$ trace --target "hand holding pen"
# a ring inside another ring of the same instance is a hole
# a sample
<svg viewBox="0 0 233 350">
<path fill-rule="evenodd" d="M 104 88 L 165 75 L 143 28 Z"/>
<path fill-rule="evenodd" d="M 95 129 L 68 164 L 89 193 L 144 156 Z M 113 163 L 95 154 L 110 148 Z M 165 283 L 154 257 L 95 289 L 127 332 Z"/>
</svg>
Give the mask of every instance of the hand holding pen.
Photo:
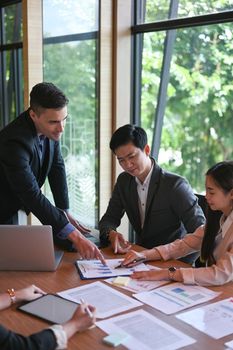
<svg viewBox="0 0 233 350">
<path fill-rule="evenodd" d="M 76 332 L 81 332 L 91 328 L 94 327 L 96 319 L 95 316 L 95 307 L 88 305 L 85 303 L 80 302 L 81 306 L 78 306 L 70 320 L 66 322 L 62 325 L 68 339 Z"/>
<path fill-rule="evenodd" d="M 118 265 L 114 268 L 116 269 L 117 268 L 130 268 L 142 263 L 146 261 L 146 258 L 144 257 L 139 257 L 134 259 L 128 263 L 126 263 L 123 261 Z"/>
<path fill-rule="evenodd" d="M 87 313 L 90 318 L 94 317 L 93 316 L 93 314 L 90 310 L 88 306 L 85 302 L 83 298 L 80 298 L 80 304 L 83 305 L 84 305 L 84 309 L 86 313 Z"/>
<path fill-rule="evenodd" d="M 137 251 L 130 250 L 126 255 L 124 260 L 122 261 L 121 266 L 122 267 L 133 267 L 141 263 L 146 261 L 147 260 L 145 255 L 141 253 L 135 252 Z"/>
</svg>

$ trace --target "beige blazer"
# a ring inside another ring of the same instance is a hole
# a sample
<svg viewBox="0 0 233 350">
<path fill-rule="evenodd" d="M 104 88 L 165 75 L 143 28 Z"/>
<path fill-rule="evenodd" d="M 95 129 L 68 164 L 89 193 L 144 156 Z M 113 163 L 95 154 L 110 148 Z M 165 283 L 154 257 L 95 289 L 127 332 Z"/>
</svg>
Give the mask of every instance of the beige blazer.
<svg viewBox="0 0 233 350">
<path fill-rule="evenodd" d="M 218 243 L 214 251 L 214 256 L 216 263 L 209 267 L 195 268 L 181 268 L 180 270 L 185 284 L 194 284 L 206 286 L 211 285 L 222 285 L 233 280 L 233 211 L 229 216 L 231 223 L 224 235 Z M 163 246 L 156 247 L 160 254 L 164 260 L 175 259 L 185 256 L 193 252 L 200 251 L 204 233 L 204 226 L 200 226 L 193 234 L 188 234 L 182 239 Z"/>
</svg>

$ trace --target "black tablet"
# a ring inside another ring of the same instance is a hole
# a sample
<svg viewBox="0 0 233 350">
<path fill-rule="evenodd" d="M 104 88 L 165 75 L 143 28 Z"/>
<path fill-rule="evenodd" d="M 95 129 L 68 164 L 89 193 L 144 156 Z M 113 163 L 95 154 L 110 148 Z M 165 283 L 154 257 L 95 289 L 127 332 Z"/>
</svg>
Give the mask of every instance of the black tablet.
<svg viewBox="0 0 233 350">
<path fill-rule="evenodd" d="M 78 306 L 78 304 L 72 301 L 67 300 L 57 295 L 47 294 L 35 300 L 28 302 L 25 304 L 18 307 L 18 309 L 25 312 L 30 314 L 41 318 L 52 323 L 61 324 L 68 321 L 72 316 L 74 312 Z"/>
</svg>

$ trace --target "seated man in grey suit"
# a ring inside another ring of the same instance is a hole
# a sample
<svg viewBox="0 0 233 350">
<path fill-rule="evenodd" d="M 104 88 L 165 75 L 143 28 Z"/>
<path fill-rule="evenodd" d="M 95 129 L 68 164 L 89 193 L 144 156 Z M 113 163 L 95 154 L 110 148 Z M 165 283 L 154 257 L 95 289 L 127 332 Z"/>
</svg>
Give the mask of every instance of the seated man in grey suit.
<svg viewBox="0 0 233 350">
<path fill-rule="evenodd" d="M 99 222 L 100 236 L 102 244 L 106 245 L 110 243 L 115 253 L 125 253 L 130 249 L 130 244 L 125 240 L 123 236 L 117 229 L 125 212 L 136 234 L 136 243 L 144 247 L 149 248 L 168 243 L 182 237 L 188 232 L 190 233 L 205 222 L 205 217 L 189 184 L 185 179 L 177 175 L 163 170 L 150 155 L 150 148 L 147 142 L 147 136 L 145 131 L 140 127 L 128 124 L 117 129 L 113 135 L 110 142 L 110 147 L 116 156 L 124 172 L 119 175 L 116 183 L 106 212 Z M 185 261 L 192 262 L 193 258 L 191 258 Z"/>
</svg>

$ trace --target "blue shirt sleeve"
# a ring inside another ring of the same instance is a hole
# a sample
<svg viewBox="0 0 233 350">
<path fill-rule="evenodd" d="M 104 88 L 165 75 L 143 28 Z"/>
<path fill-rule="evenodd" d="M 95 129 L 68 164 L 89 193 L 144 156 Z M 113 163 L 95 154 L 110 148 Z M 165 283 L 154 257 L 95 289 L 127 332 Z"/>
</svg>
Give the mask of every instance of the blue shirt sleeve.
<svg viewBox="0 0 233 350">
<path fill-rule="evenodd" d="M 68 235 L 73 231 L 75 230 L 75 227 L 70 223 L 68 223 L 68 224 L 64 226 L 62 230 L 57 234 L 57 237 L 64 240 L 67 239 Z"/>
</svg>

